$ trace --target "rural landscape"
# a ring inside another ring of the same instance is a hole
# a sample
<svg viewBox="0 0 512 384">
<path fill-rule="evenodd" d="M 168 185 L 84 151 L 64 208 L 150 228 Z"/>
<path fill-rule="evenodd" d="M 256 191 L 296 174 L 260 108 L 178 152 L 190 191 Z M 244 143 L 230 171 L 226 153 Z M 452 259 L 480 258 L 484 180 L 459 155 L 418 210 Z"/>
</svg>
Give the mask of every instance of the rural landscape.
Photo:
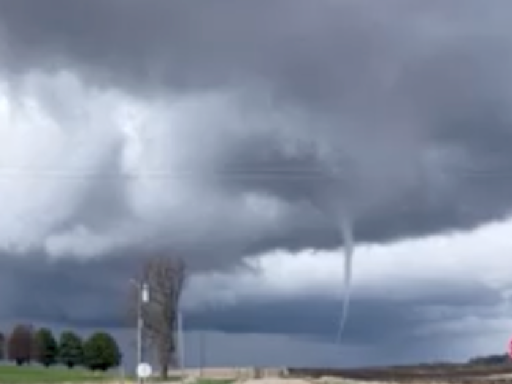
<svg viewBox="0 0 512 384">
<path fill-rule="evenodd" d="M 132 289 L 127 292 L 127 313 L 129 323 L 137 324 L 137 319 L 142 319 L 141 340 L 145 349 L 152 350 L 156 357 L 155 372 L 145 381 L 229 384 L 237 382 L 286 383 L 292 384 L 354 382 L 418 383 L 505 384 L 512 382 L 512 359 L 508 354 L 475 357 L 463 364 L 446 362 L 420 365 L 337 369 L 333 368 L 282 367 L 186 367 L 181 365 L 179 353 L 178 303 L 186 282 L 186 267 L 183 260 L 170 257 L 147 257 L 142 265 L 138 280 L 133 280 Z M 123 365 L 123 354 L 113 336 L 106 332 L 96 331 L 85 339 L 69 330 L 56 335 L 48 328 L 37 328 L 29 324 L 18 324 L 11 331 L 0 333 L 0 384 L 4 384 L 118 382 L 129 382 L 137 380 L 135 369 L 127 369 Z M 147 287 L 147 297 L 143 297 L 142 286 Z"/>
<path fill-rule="evenodd" d="M 316 368 L 273 368 L 223 367 L 183 368 L 171 367 L 168 378 L 161 378 L 156 375 L 144 380 L 150 383 L 167 383 L 228 384 L 241 383 L 264 384 L 313 384 L 368 383 L 479 384 L 509 384 L 512 380 L 512 364 L 508 355 L 491 356 L 475 358 L 464 364 L 445 363 L 390 367 L 348 369 Z M 128 383 L 138 381 L 135 375 L 119 371 L 122 356 L 115 342 L 109 334 L 101 332 L 95 333 L 82 342 L 79 336 L 69 331 L 63 332 L 57 341 L 49 329 L 35 330 L 30 326 L 17 325 L 6 342 L 0 343 L 0 384 L 19 384 L 112 383 Z"/>
<path fill-rule="evenodd" d="M 0 384 L 357 384 L 512 384 L 512 0 L 0 0 Z"/>
</svg>

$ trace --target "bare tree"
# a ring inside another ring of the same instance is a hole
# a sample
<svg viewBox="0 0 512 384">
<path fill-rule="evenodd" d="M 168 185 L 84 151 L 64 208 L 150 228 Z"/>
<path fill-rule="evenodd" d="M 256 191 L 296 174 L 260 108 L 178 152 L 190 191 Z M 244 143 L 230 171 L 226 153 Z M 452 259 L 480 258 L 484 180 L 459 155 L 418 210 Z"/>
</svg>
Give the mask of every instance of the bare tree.
<svg viewBox="0 0 512 384">
<path fill-rule="evenodd" d="M 171 366 L 176 366 L 178 362 L 176 354 L 177 344 L 176 335 L 179 300 L 185 283 L 185 264 L 182 259 L 164 257 L 152 257 L 145 260 L 141 276 L 139 281 L 148 284 L 150 298 L 149 302 L 144 304 L 142 313 L 144 321 L 144 336 L 145 344 L 149 345 L 156 354 L 160 368 L 161 377 L 165 380 L 168 376 L 168 371 Z M 131 295 L 130 306 L 131 318 L 135 318 L 138 295 Z"/>
</svg>

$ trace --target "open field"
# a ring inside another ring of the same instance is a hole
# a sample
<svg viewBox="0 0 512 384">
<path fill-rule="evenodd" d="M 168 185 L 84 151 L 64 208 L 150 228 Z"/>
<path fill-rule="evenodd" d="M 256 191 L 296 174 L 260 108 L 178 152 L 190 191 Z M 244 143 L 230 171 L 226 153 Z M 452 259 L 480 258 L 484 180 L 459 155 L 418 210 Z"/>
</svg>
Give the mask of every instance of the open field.
<svg viewBox="0 0 512 384">
<path fill-rule="evenodd" d="M 465 384 L 512 384 L 512 364 L 490 365 L 479 366 L 447 364 L 448 365 L 433 365 L 402 367 L 368 368 L 352 369 L 286 368 L 209 368 L 184 370 L 180 372 L 184 377 L 181 381 L 179 375 L 171 376 L 169 383 L 183 382 L 191 384 L 229 384 L 233 383 L 258 384 L 317 384 L 382 383 L 394 383 L 403 384 L 407 383 L 452 384 L 458 383 Z M 69 370 L 64 368 L 56 368 L 0 366 L 0 384 L 23 384 L 92 383 L 121 383 L 128 384 L 136 381 L 132 378 L 123 379 L 115 373 L 106 374 L 96 373 L 80 369 Z M 156 378 L 147 383 L 159 383 Z"/>
<path fill-rule="evenodd" d="M 112 381 L 114 377 L 112 374 L 93 373 L 89 371 L 80 369 L 52 368 L 47 369 L 42 367 L 34 366 L 23 367 L 9 366 L 0 366 L 0 384 L 30 384 L 35 383 L 39 384 L 54 383 L 93 383 Z"/>
<path fill-rule="evenodd" d="M 269 384 L 290 384 L 294 383 L 329 384 L 357 382 L 388 383 L 421 383 L 438 384 L 449 383 L 480 384 L 485 383 L 512 384 L 512 364 L 488 365 L 445 364 L 441 365 L 428 365 L 400 367 L 346 369 L 292 368 L 208 368 L 200 370 L 189 369 L 182 372 L 189 378 L 229 378 L 238 383 Z"/>
<path fill-rule="evenodd" d="M 0 365 L 0 384 L 116 384 L 120 383 L 127 384 L 134 384 L 138 381 L 133 377 L 128 376 L 123 378 L 117 372 L 107 373 L 92 372 L 84 369 L 74 369 L 70 370 L 65 368 L 46 368 L 38 366 L 28 366 L 24 367 L 10 366 L 4 366 Z M 187 382 L 190 384 L 230 384 L 234 383 L 234 379 L 205 378 L 196 378 Z M 165 383 L 174 384 L 184 382 L 181 377 L 174 376 L 169 378 Z M 164 384 L 157 376 L 146 380 L 147 384 Z"/>
<path fill-rule="evenodd" d="M 341 378 L 365 381 L 396 382 L 450 382 L 454 383 L 493 382 L 498 381 L 503 383 L 508 382 L 512 383 L 512 364 L 478 366 L 449 364 L 443 365 L 400 367 L 370 368 L 354 369 L 323 369 L 289 368 L 286 375 L 293 377 L 301 377 L 314 379 L 324 377 Z"/>
</svg>

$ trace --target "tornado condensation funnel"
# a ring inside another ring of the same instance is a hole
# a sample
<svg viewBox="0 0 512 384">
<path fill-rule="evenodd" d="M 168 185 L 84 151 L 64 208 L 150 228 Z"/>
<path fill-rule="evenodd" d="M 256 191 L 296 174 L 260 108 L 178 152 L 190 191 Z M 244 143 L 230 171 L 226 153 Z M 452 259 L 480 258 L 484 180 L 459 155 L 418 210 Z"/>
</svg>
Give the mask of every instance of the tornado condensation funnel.
<svg viewBox="0 0 512 384">
<path fill-rule="evenodd" d="M 343 215 L 340 219 L 340 229 L 343 243 L 344 253 L 344 283 L 343 304 L 336 340 L 336 344 L 341 343 L 341 337 L 347 321 L 350 304 L 351 292 L 352 268 L 352 263 L 354 243 L 352 223 L 347 215 Z"/>
</svg>

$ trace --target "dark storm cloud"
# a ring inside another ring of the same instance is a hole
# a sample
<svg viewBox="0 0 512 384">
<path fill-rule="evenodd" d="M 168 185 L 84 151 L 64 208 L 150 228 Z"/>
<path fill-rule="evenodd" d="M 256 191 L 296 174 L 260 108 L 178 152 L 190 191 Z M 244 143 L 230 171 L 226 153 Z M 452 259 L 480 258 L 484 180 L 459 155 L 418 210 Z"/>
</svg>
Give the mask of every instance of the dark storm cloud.
<svg viewBox="0 0 512 384">
<path fill-rule="evenodd" d="M 265 191 L 291 201 L 355 194 L 358 237 L 375 240 L 427 233 L 453 227 L 465 227 L 504 215 L 510 208 L 512 158 L 508 149 L 512 143 L 509 112 L 510 86 L 505 77 L 511 62 L 511 32 L 501 26 L 498 12 L 508 10 L 508 3 L 496 2 L 490 4 L 477 1 L 432 3 L 391 1 L 384 8 L 372 2 L 284 1 L 272 2 L 223 1 L 212 4 L 185 2 L 92 1 L 78 5 L 63 1 L 39 3 L 23 0 L 0 2 L 0 22 L 9 55 L 6 65 L 17 72 L 34 68 L 76 68 L 98 84 L 127 87 L 138 92 L 189 92 L 210 89 L 243 89 L 248 96 L 247 103 L 261 103 L 259 96 L 272 89 L 275 108 L 290 108 L 301 111 L 300 119 L 307 119 L 306 125 L 284 139 L 295 141 L 297 157 L 286 155 L 276 133 L 255 134 L 254 128 L 247 128 L 247 137 L 225 145 L 222 164 L 260 171 L 261 175 L 223 180 L 223 190 Z M 279 234 L 262 236 L 258 243 L 234 247 L 240 250 L 256 251 L 281 246 L 297 249 L 307 245 L 331 247 L 339 238 L 324 221 L 319 228 L 299 233 L 293 227 Z M 341 164 L 342 182 L 327 183 L 323 177 L 331 175 L 333 164 Z M 327 162 L 319 153 L 319 146 L 331 146 Z M 304 177 L 304 169 L 320 169 L 320 176 Z M 303 171 L 295 180 L 289 170 L 299 168 Z M 486 32 L 493 22 L 496 28 Z"/>
<path fill-rule="evenodd" d="M 290 88 L 293 95 L 308 94 L 329 99 L 329 92 L 340 93 L 339 84 L 332 82 L 333 78 L 350 81 L 350 72 L 340 73 L 338 66 L 341 55 L 351 57 L 347 63 L 355 70 L 359 63 L 370 64 L 366 57 L 372 53 L 366 43 L 376 41 L 376 36 L 368 32 L 352 18 L 355 13 L 349 6 L 341 6 L 324 2 L 318 6 L 306 1 L 265 3 L 224 1 L 215 4 L 157 1 L 150 4 L 130 1 L 94 1 L 75 6 L 63 1 L 44 4 L 38 4 L 27 1 L 2 3 L 2 16 L 7 34 L 10 38 L 13 58 L 18 57 L 30 62 L 51 61 L 58 65 L 70 60 L 76 65 L 93 65 L 95 69 L 105 70 L 107 80 L 112 76 L 148 80 L 187 87 L 192 86 L 223 86 L 230 81 L 246 81 L 247 76 L 269 77 Z M 362 44 L 358 47 L 350 44 L 353 37 L 346 35 L 350 30 Z"/>
<path fill-rule="evenodd" d="M 73 191 L 71 177 L 54 180 L 58 188 L 46 191 L 43 181 L 12 195 L 28 203 L 59 191 L 53 199 L 41 199 L 47 208 L 30 215 L 22 209 L 9 214 L 11 199 L 2 207 L 1 243 L 12 255 L 0 255 L 1 315 L 84 325 L 115 325 L 123 322 L 123 302 L 128 278 L 132 276 L 141 255 L 163 252 L 184 257 L 192 268 L 217 268 L 246 256 L 275 249 L 332 248 L 340 244 L 336 221 L 345 207 L 354 217 L 357 240 L 384 241 L 471 226 L 507 215 L 512 204 L 512 140 L 511 97 L 512 31 L 503 17 L 512 10 L 508 1 L 344 1 L 176 1 L 92 0 L 79 2 L 61 1 L 0 0 L 0 72 L 18 92 L 28 76 L 45 70 L 49 77 L 34 92 L 59 127 L 59 133 L 88 131 L 87 118 L 108 116 L 115 103 L 97 106 L 81 114 L 93 101 L 79 92 L 82 86 L 101 91 L 117 89 L 161 107 L 147 126 L 149 142 L 145 156 L 159 153 L 151 164 L 163 171 L 163 176 L 141 180 L 119 177 L 119 160 L 127 147 L 110 119 L 96 123 L 110 140 L 85 135 L 62 145 L 72 148 L 56 160 L 53 168 L 78 169 L 70 156 L 84 147 L 101 148 L 95 177 L 80 179 L 84 187 L 71 212 L 59 213 Z M 190 329 L 205 328 L 230 332 L 291 333 L 305 337 L 320 335 L 325 342 L 335 332 L 339 303 L 327 300 L 294 299 L 242 304 L 223 309 L 198 309 L 186 314 Z M 391 299 L 355 299 L 348 325 L 346 340 L 356 344 L 381 343 L 383 350 L 414 333 L 425 321 L 416 306 L 470 307 L 496 304 L 498 293 L 479 287 L 461 287 L 439 286 L 436 295 L 414 302 L 396 302 Z M 23 217 L 25 230 L 50 222 L 48 233 L 3 235 L 17 217 Z M 39 239 L 43 250 L 20 257 L 11 248 L 12 242 L 32 243 Z M 254 191 L 271 200 L 270 208 L 260 201 L 248 203 L 241 198 Z M 69 260 L 77 248 L 99 259 L 83 261 Z M 61 68 L 78 75 L 78 84 L 58 75 Z M 27 154 L 38 138 L 20 142 Z M 388 355 L 410 352 L 411 348 L 397 347 Z M 187 97 L 192 101 L 184 106 L 174 100 Z M 49 262 L 47 254 L 63 257 Z M 177 162 L 165 161 L 177 152 Z M 110 236 L 114 246 L 104 246 Z"/>
<path fill-rule="evenodd" d="M 3 253 L 0 258 L 0 281 L 2 304 L 0 311 L 0 317 L 28 319 L 64 324 L 75 324 L 83 326 L 124 326 L 128 320 L 127 315 L 128 294 L 131 290 L 129 279 L 136 276 L 140 263 L 128 253 L 121 259 L 115 256 L 107 260 L 84 262 L 73 260 L 61 260 L 49 261 L 42 255 L 33 254 L 25 258 L 13 257 Z"/>
<path fill-rule="evenodd" d="M 414 332 L 433 319 L 422 314 L 422 309 L 435 306 L 450 308 L 457 314 L 465 310 L 492 308 L 503 302 L 498 291 L 478 284 L 451 284 L 445 283 L 425 289 L 425 293 L 406 300 L 394 298 L 392 294 L 388 296 L 370 297 L 366 295 L 357 294 L 353 299 L 350 318 L 347 325 L 345 343 L 362 345 L 383 344 L 399 338 L 407 339 L 412 337 Z M 244 333 L 257 332 L 265 334 L 276 333 L 318 338 L 332 343 L 335 339 L 340 312 L 340 301 L 321 297 L 303 295 L 296 298 L 259 300 L 238 303 L 232 306 L 221 306 L 187 311 L 185 320 L 190 329 L 209 329 L 225 332 Z M 452 319 L 446 313 L 434 320 L 440 321 Z M 412 289 L 419 289 L 416 285 Z"/>
<path fill-rule="evenodd" d="M 9 257 L 5 255 L 0 259 L 1 317 L 31 319 L 62 324 L 73 324 L 83 327 L 98 327 L 119 328 L 129 324 L 127 309 L 129 292 L 131 288 L 129 278 L 136 277 L 140 262 L 137 255 L 132 255 L 128 252 L 95 261 L 82 262 L 74 260 L 48 261 L 37 255 L 27 258 Z M 287 334 L 330 341 L 334 339 L 341 301 L 305 293 L 288 297 L 258 296 L 254 299 L 239 300 L 233 305 L 220 304 L 202 305 L 193 304 L 201 301 L 201 297 L 195 297 L 215 287 L 207 285 L 197 287 L 186 295 L 184 305 L 185 327 L 189 330 L 208 330 L 233 333 Z M 463 311 L 477 311 L 498 306 L 502 301 L 499 290 L 478 283 L 462 282 L 457 283 L 424 281 L 410 287 L 419 293 L 408 298 L 395 298 L 394 294 L 377 296 L 373 293 L 356 292 L 347 329 L 346 342 L 357 344 L 385 343 L 391 339 L 410 337 L 418 328 L 432 320 L 421 312 L 421 308 L 438 307 L 450 308 L 456 316 Z M 442 314 L 436 321 L 451 320 L 450 314 Z"/>
</svg>

